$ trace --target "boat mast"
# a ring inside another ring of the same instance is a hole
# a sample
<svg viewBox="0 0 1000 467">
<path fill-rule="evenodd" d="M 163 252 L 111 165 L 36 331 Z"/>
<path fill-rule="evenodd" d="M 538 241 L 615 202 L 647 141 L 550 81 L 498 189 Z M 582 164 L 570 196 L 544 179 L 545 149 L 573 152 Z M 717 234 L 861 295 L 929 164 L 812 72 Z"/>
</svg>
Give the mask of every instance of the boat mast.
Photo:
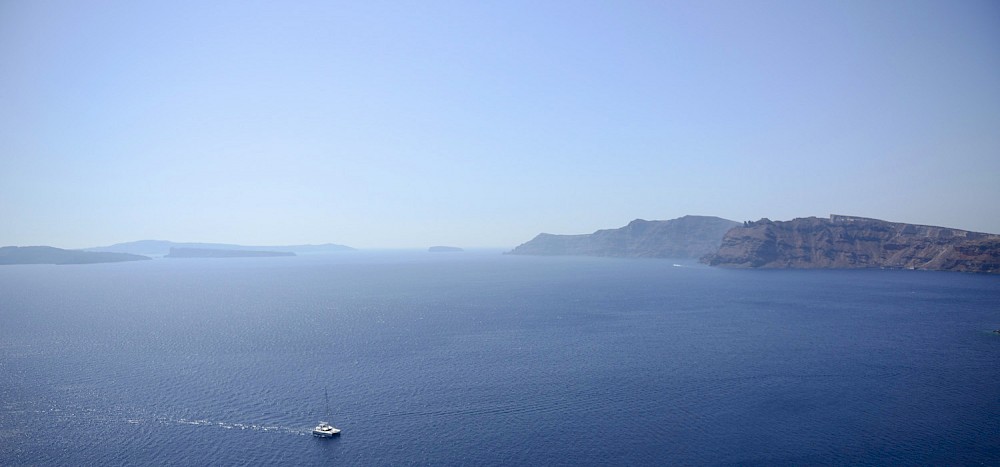
<svg viewBox="0 0 1000 467">
<path fill-rule="evenodd" d="M 330 415 L 328 389 L 324 388 L 325 404 L 325 408 L 326 416 L 329 420 Z"/>
</svg>

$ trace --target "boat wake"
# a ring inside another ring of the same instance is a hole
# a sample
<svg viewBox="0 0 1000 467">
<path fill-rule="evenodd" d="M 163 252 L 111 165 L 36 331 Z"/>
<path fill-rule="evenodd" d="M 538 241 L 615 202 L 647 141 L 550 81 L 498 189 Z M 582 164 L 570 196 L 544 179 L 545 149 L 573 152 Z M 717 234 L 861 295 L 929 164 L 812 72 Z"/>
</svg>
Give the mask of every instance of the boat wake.
<svg viewBox="0 0 1000 467">
<path fill-rule="evenodd" d="M 257 431 L 285 433 L 305 436 L 310 434 L 309 430 L 298 429 L 277 425 L 272 425 L 248 423 L 237 423 L 221 421 L 216 421 L 204 419 L 191 419 L 181 418 L 177 419 L 159 418 L 152 421 L 159 423 L 211 427 L 226 429 L 251 430 Z M 135 423 L 142 423 L 142 420 L 137 420 Z M 129 423 L 134 422 L 130 418 Z"/>
<path fill-rule="evenodd" d="M 60 420 L 67 423 L 98 423 L 110 425 L 122 423 L 141 426 L 165 425 L 188 426 L 235 430 L 249 430 L 261 432 L 270 432 L 306 436 L 311 434 L 310 429 L 303 427 L 297 428 L 273 424 L 236 422 L 205 419 L 183 418 L 136 413 L 137 411 L 122 411 L 116 410 L 104 411 L 93 408 L 75 406 L 69 407 L 52 407 L 46 408 L 5 406 L 3 411 L 10 415 L 35 416 L 42 414 L 51 419 Z"/>
</svg>

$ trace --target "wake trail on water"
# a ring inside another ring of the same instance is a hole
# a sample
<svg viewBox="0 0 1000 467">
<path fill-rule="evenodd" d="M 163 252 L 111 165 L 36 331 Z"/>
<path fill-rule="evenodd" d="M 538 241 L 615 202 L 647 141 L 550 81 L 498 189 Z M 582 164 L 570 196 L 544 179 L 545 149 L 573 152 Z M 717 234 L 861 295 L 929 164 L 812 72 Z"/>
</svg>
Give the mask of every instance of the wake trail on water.
<svg viewBox="0 0 1000 467">
<path fill-rule="evenodd" d="M 241 423 L 221 421 L 216 421 L 204 419 L 193 419 L 181 418 L 177 419 L 159 418 L 152 421 L 158 423 L 212 427 L 228 429 L 250 430 L 268 432 L 275 432 L 299 435 L 308 435 L 311 431 L 276 425 L 271 425 L 248 423 Z M 144 422 L 140 419 L 129 419 L 128 422 L 136 424 Z"/>
<path fill-rule="evenodd" d="M 107 411 L 85 407 L 16 408 L 7 406 L 5 412 L 14 415 L 18 413 L 25 415 L 42 415 L 62 421 L 78 423 L 86 421 L 108 424 L 126 423 L 132 425 L 150 425 L 157 424 L 161 425 L 192 426 L 221 429 L 249 430 L 263 432 L 270 432 L 305 436 L 311 434 L 311 429 L 298 428 L 274 424 L 254 423 L 214 420 L 203 418 L 180 418 L 156 415 L 149 415 L 123 414 L 115 410 Z"/>
</svg>

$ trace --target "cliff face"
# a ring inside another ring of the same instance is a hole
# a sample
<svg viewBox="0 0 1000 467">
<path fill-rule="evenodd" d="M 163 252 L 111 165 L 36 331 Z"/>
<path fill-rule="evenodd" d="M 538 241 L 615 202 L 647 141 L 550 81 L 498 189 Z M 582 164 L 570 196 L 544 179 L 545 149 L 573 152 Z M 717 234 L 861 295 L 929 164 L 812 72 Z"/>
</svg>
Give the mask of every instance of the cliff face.
<svg viewBox="0 0 1000 467">
<path fill-rule="evenodd" d="M 775 222 L 765 219 L 732 229 L 725 235 L 717 252 L 704 257 L 702 261 L 714 266 L 769 268 L 895 268 L 1000 273 L 1000 236 L 948 228 L 889 222 L 873 219 L 833 215 L 828 219 L 814 218 L 800 218 L 785 222 Z"/>
<path fill-rule="evenodd" d="M 574 235 L 562 235 L 542 234 L 512 250 L 509 254 L 534 255 L 562 255 L 628 257 L 691 258 L 697 258 L 716 251 L 724 234 L 740 223 L 716 217 L 704 216 L 686 216 L 677 219 L 661 221 L 634 220 L 622 228 L 602 230 L 590 234 Z"/>
</svg>

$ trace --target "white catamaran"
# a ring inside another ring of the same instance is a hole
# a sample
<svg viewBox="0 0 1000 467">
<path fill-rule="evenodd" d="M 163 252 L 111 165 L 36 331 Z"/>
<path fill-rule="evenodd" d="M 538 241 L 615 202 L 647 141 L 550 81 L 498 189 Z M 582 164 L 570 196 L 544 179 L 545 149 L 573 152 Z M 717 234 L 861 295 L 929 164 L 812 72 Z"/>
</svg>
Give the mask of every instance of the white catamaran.
<svg viewBox="0 0 1000 467">
<path fill-rule="evenodd" d="M 317 437 L 328 438 L 336 436 L 340 434 L 341 430 L 332 426 L 328 422 L 322 421 L 312 430 L 312 434 Z M 326 413 L 329 414 L 329 403 L 328 392 L 324 391 L 326 406 Z"/>
</svg>

